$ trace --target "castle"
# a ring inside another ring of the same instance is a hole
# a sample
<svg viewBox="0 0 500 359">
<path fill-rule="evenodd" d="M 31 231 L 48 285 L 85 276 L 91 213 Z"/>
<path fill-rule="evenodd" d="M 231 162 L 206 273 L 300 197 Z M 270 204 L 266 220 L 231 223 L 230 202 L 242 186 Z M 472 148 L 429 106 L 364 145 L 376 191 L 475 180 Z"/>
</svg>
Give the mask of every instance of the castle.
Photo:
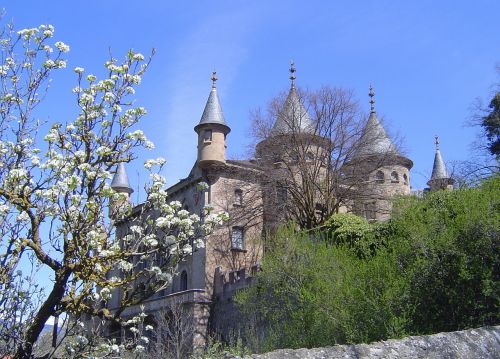
<svg viewBox="0 0 500 359">
<path fill-rule="evenodd" d="M 313 218 L 334 212 L 352 212 L 365 217 L 372 222 L 389 218 L 392 198 L 397 195 L 409 195 L 411 160 L 400 153 L 387 134 L 377 116 L 374 105 L 374 93 L 370 85 L 370 114 L 362 132 L 349 155 L 333 175 L 328 173 L 333 142 L 319 133 L 316 125 L 304 107 L 295 87 L 295 69 L 292 64 L 290 91 L 267 138 L 257 144 L 254 160 L 227 160 L 226 155 L 226 139 L 231 129 L 224 116 L 217 92 L 215 72 L 212 77 L 212 86 L 201 119 L 193 128 L 198 137 L 197 159 L 188 176 L 168 189 L 169 199 L 181 202 L 184 209 L 194 213 L 202 213 L 205 206 L 228 212 L 231 219 L 205 238 L 205 245 L 179 264 L 172 285 L 144 302 L 144 311 L 149 314 L 168 309 L 174 303 L 182 303 L 195 321 L 195 334 L 192 338 L 192 345 L 203 345 L 210 326 L 221 333 L 231 314 L 229 303 L 233 292 L 249 284 L 260 263 L 264 251 L 263 236 L 266 230 L 283 222 L 294 204 L 292 196 L 309 196 L 306 208 L 311 208 Z M 304 171 L 308 174 L 315 172 L 314 182 L 323 181 L 329 176 L 335 176 L 336 191 L 343 191 L 342 201 L 327 203 L 329 199 L 306 187 Z M 437 146 L 432 176 L 428 184 L 431 190 L 449 188 L 453 183 L 448 174 Z M 114 190 L 129 196 L 133 191 L 129 183 L 124 164 L 119 164 L 111 185 Z M 129 318 L 140 311 L 138 307 L 126 308 L 122 315 Z M 123 222 L 117 224 L 117 236 L 130 224 Z M 196 187 L 199 182 L 208 183 L 208 189 L 202 192 Z M 117 304 L 116 297 L 109 302 L 110 309 Z"/>
</svg>

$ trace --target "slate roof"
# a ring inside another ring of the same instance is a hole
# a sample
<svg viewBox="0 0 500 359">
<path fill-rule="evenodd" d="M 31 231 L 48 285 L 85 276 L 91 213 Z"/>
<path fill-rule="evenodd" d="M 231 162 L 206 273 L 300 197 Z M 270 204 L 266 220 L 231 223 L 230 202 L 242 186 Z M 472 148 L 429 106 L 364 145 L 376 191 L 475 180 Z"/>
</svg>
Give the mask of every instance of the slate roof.
<svg viewBox="0 0 500 359">
<path fill-rule="evenodd" d="M 133 191 L 129 183 L 128 177 L 125 168 L 125 164 L 121 161 L 117 166 L 117 168 L 112 180 L 111 185 L 111 189 L 112 187 L 115 191 L 120 192 L 132 193 Z"/>
<path fill-rule="evenodd" d="M 395 154 L 399 155 L 399 153 L 380 122 L 377 117 L 376 112 L 372 110 L 359 142 L 353 156 L 355 158 L 363 157 L 373 155 Z"/>
<path fill-rule="evenodd" d="M 279 114 L 277 119 L 271 131 L 271 135 L 276 135 L 298 133 L 304 133 L 315 134 L 315 128 L 314 124 L 297 94 L 294 86 L 292 86 L 285 102 L 282 110 Z"/>
<path fill-rule="evenodd" d="M 199 123 L 195 128 L 201 125 L 208 124 L 218 124 L 227 127 L 229 133 L 230 129 L 225 120 L 224 116 L 218 95 L 215 83 L 217 79 L 214 72 L 212 76 L 212 88 L 208 98 L 201 118 Z"/>
<path fill-rule="evenodd" d="M 441 155 L 439 148 L 436 148 L 436 150 L 433 167 L 431 178 L 431 180 L 440 179 L 444 179 L 449 178 L 445 163 L 444 162 Z"/>
</svg>

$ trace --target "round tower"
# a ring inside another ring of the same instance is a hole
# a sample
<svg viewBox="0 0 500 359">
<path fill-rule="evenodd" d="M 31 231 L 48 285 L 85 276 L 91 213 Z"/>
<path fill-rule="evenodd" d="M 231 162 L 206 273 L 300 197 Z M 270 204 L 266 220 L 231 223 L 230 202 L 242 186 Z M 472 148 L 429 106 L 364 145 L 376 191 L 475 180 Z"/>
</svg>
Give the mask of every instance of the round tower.
<svg viewBox="0 0 500 359">
<path fill-rule="evenodd" d="M 230 128 L 225 121 L 219 99 L 217 93 L 216 85 L 217 77 L 214 71 L 211 78 L 212 82 L 212 88 L 207 101 L 203 114 L 199 123 L 194 128 L 198 136 L 198 150 L 197 163 L 200 168 L 206 168 L 215 164 L 226 164 L 226 135 L 230 132 Z"/>
<path fill-rule="evenodd" d="M 116 218 L 116 215 L 130 205 L 130 195 L 134 192 L 129 183 L 128 177 L 126 172 L 124 163 L 120 162 L 117 166 L 117 168 L 112 180 L 111 185 L 112 189 L 119 194 L 119 198 L 111 198 L 110 202 L 109 213 L 110 218 Z"/>
<path fill-rule="evenodd" d="M 439 140 L 438 136 L 435 136 L 435 143 L 436 149 L 431 178 L 427 183 L 431 191 L 442 190 L 452 190 L 454 181 L 448 174 L 446 166 L 442 158 L 440 151 L 439 144 Z"/>
<path fill-rule="evenodd" d="M 295 86 L 296 72 L 293 60 L 290 67 L 290 89 L 286 99 L 267 138 L 257 144 L 256 149 L 256 158 L 268 163 L 274 163 L 278 168 L 281 162 L 285 162 L 290 165 L 304 161 L 310 162 L 327 156 L 329 145 L 329 140 L 319 135 L 315 124 L 309 115 L 297 93 Z"/>
<path fill-rule="evenodd" d="M 413 165 L 411 160 L 400 154 L 383 127 L 377 116 L 375 109 L 374 91 L 370 83 L 370 114 L 360 140 L 354 148 L 350 161 L 346 165 L 346 172 L 353 180 L 355 190 L 354 211 L 370 220 L 384 220 L 389 218 L 392 210 L 392 197 L 399 195 L 409 195 L 411 190 L 409 172 Z"/>
</svg>

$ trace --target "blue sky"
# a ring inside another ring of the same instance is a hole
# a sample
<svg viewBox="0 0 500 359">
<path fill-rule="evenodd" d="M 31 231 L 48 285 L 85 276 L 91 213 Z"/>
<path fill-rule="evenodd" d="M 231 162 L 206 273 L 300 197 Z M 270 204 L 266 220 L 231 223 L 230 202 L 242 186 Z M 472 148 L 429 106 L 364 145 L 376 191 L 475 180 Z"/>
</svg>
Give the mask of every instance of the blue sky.
<svg viewBox="0 0 500 359">
<path fill-rule="evenodd" d="M 36 1 L 9 0 L 2 2 L 6 12 L 4 20 L 12 20 L 18 29 L 49 23 L 56 27 L 55 38 L 71 45 L 67 70 L 55 76 L 48 98 L 38 114 L 50 122 L 72 120 L 76 110 L 71 90 L 77 80 L 71 69 L 78 65 L 97 75 L 101 74 L 110 49 L 115 57 L 124 56 L 129 47 L 146 54 L 154 47 L 157 51 L 150 68 L 137 92 L 137 103 L 148 108 L 148 115 L 141 126 L 157 147 L 128 168 L 133 188 L 143 184 L 146 176 L 141 169 L 144 158 L 162 156 L 167 159 L 165 174 L 170 185 L 187 175 L 196 158 L 196 135 L 193 128 L 200 119 L 210 88 L 211 70 L 216 69 L 219 77 L 218 88 L 226 120 L 233 129 L 228 138 L 228 157 L 244 157 L 250 125 L 249 111 L 260 106 L 289 86 L 288 74 L 289 60 L 294 59 L 297 69 L 297 83 L 303 87 L 313 89 L 325 84 L 353 89 L 364 109 L 368 111 L 368 86 L 374 82 L 377 112 L 385 119 L 389 131 L 403 137 L 406 153 L 415 162 L 411 180 L 413 188 L 423 188 L 430 175 L 434 153 L 434 134 L 440 135 L 442 153 L 446 162 L 465 160 L 470 157 L 470 146 L 479 130 L 465 126 L 476 98 L 490 99 L 493 84 L 500 79 L 494 68 L 500 61 L 500 24 L 498 20 L 500 2 L 496 0 L 456 1 L 271 1 L 267 0 L 173 1 Z"/>
</svg>

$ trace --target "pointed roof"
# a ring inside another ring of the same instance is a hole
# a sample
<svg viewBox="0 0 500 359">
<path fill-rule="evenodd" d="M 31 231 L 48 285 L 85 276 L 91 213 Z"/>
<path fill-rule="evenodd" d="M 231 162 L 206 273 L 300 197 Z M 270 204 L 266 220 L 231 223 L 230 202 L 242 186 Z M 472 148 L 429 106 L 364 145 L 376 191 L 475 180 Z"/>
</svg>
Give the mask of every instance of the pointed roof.
<svg viewBox="0 0 500 359">
<path fill-rule="evenodd" d="M 216 84 L 217 79 L 215 70 L 211 76 L 212 84 L 212 88 L 208 98 L 200 121 L 196 127 L 195 125 L 195 131 L 200 125 L 211 124 L 216 124 L 221 125 L 227 127 L 227 133 L 230 129 L 225 120 L 220 103 L 220 101 L 217 93 Z"/>
<path fill-rule="evenodd" d="M 391 140 L 378 118 L 376 113 L 374 104 L 375 102 L 373 88 L 371 84 L 369 93 L 371 109 L 369 117 L 360 139 L 355 150 L 353 157 L 362 157 L 366 156 L 388 154 L 390 153 L 400 155 L 396 147 Z"/>
<path fill-rule="evenodd" d="M 436 150 L 433 167 L 431 178 L 431 180 L 440 179 L 447 179 L 449 178 L 446 166 L 442 158 L 439 147 L 439 140 L 438 136 L 435 136 L 435 140 Z"/>
<path fill-rule="evenodd" d="M 116 172 L 113 177 L 111 184 L 111 188 L 118 192 L 124 192 L 129 193 L 129 194 L 133 192 L 133 189 L 131 188 L 125 168 L 125 164 L 123 162 L 119 162 L 117 166 Z"/>
<path fill-rule="evenodd" d="M 296 70 L 292 61 L 291 65 L 290 72 L 291 87 L 287 98 L 282 109 L 278 115 L 277 119 L 271 131 L 271 135 L 275 135 L 295 133 L 304 133 L 315 134 L 315 128 L 314 124 L 297 94 L 295 87 L 295 74 Z"/>
</svg>

